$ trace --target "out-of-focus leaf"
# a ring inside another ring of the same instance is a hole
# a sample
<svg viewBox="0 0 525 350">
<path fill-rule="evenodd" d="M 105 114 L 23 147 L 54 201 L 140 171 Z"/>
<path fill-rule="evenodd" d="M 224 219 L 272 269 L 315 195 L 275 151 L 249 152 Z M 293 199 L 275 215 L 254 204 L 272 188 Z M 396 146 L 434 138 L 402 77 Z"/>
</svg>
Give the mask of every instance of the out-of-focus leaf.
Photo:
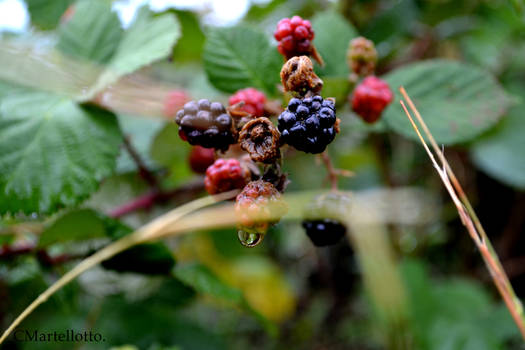
<svg viewBox="0 0 525 350">
<path fill-rule="evenodd" d="M 228 285 L 222 281 L 210 270 L 206 266 L 196 263 L 192 264 L 180 264 L 174 271 L 175 276 L 185 284 L 192 287 L 199 293 L 211 296 L 217 299 L 229 302 L 238 305 L 244 302 L 244 299 L 241 291 Z"/>
<path fill-rule="evenodd" d="M 178 135 L 178 127 L 174 124 L 168 124 L 156 135 L 150 149 L 151 158 L 159 164 L 167 167 L 170 171 L 170 179 L 176 184 L 180 183 L 189 179 L 192 175 L 192 174 L 189 168 L 187 159 L 190 149 L 190 145 L 186 142 L 182 141 Z"/>
<path fill-rule="evenodd" d="M 205 70 L 211 83 L 219 90 L 230 93 L 242 88 L 251 86 L 262 90 L 271 95 L 276 94 L 276 87 L 279 82 L 279 75 L 283 60 L 279 56 L 275 47 L 270 46 L 268 39 L 263 33 L 247 27 L 236 26 L 228 28 L 213 28 L 208 34 L 203 56 Z"/>
<path fill-rule="evenodd" d="M 394 131 L 415 140 L 417 136 L 398 102 L 402 98 L 398 90 L 400 86 L 404 86 L 407 92 L 412 99 L 438 143 L 445 144 L 452 144 L 468 141 L 494 125 L 501 117 L 512 103 L 511 99 L 498 83 L 489 73 L 470 65 L 453 61 L 435 60 L 431 60 L 408 65 L 395 70 L 384 77 L 395 94 L 393 101 L 385 111 L 383 117 L 387 123 Z"/>
<path fill-rule="evenodd" d="M 154 137 L 163 126 L 163 122 L 159 120 L 150 118 L 139 117 L 124 115 L 126 116 L 119 115 L 119 124 L 124 135 L 124 137 L 128 137 L 133 147 L 137 152 L 146 166 L 150 169 L 156 166 L 155 162 L 150 158 L 150 147 Z M 137 170 L 137 166 L 135 162 L 131 157 L 127 149 L 121 148 L 121 152 L 119 157 L 117 160 L 117 173 L 123 173 Z"/>
<path fill-rule="evenodd" d="M 205 40 L 205 37 L 200 25 L 198 16 L 194 12 L 179 10 L 173 10 L 179 21 L 181 28 L 182 34 L 174 48 L 173 53 L 173 59 L 178 62 L 199 61 L 201 57 Z"/>
<path fill-rule="evenodd" d="M 66 213 L 53 222 L 50 226 L 43 231 L 39 239 L 39 246 L 43 247 L 58 242 L 77 241 L 106 236 L 103 222 L 96 212 L 90 209 L 80 209 Z"/>
<path fill-rule="evenodd" d="M 41 29 L 48 30 L 55 28 L 58 24 L 61 17 L 67 9 L 75 0 L 55 0 L 51 1 L 47 0 L 25 0 L 27 5 L 32 24 L 33 24 Z"/>
<path fill-rule="evenodd" d="M 103 64 L 109 61 L 115 52 L 121 39 L 123 31 L 116 13 L 112 12 L 110 3 L 102 1 L 80 1 L 75 4 L 73 17 L 60 27 L 57 48 L 70 56 Z"/>
<path fill-rule="evenodd" d="M 77 204 L 98 188 L 98 182 L 113 172 L 122 137 L 114 114 L 91 106 L 80 106 L 69 100 L 56 95 L 41 92 L 27 91 L 23 93 L 12 94 L 1 100 L 0 107 L 0 188 L 4 196 L 0 202 L 0 212 L 52 212 L 62 207 Z"/>
<path fill-rule="evenodd" d="M 508 185 L 514 186 L 518 188 L 525 189 L 525 153 L 522 151 L 525 150 L 525 117 L 523 113 L 525 110 L 525 104 L 521 104 L 519 108 L 514 108 L 509 114 L 495 130 L 482 138 L 474 144 L 471 150 L 472 159 L 477 166 L 488 174 Z"/>
<path fill-rule="evenodd" d="M 350 40 L 357 36 L 357 32 L 349 22 L 338 13 L 331 11 L 327 11 L 317 14 L 312 21 L 312 25 L 315 32 L 315 37 L 313 42 L 320 53 L 325 63 L 325 68 L 317 67 L 316 72 L 322 77 L 330 77 L 334 76 L 347 78 L 349 74 L 349 69 L 346 62 L 346 53 Z"/>
</svg>

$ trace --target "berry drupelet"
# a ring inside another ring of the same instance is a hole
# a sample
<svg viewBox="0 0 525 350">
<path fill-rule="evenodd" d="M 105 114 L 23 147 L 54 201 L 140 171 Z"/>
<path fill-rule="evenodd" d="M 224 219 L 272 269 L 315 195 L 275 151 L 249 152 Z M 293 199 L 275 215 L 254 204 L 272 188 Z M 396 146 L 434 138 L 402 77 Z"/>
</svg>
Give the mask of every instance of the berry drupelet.
<svg viewBox="0 0 525 350">
<path fill-rule="evenodd" d="M 236 104 L 242 101 L 244 104 L 240 109 L 246 112 L 255 117 L 259 117 L 263 116 L 264 112 L 264 106 L 266 102 L 266 97 L 263 93 L 258 90 L 254 88 L 247 88 L 245 89 L 239 90 L 233 95 L 229 99 L 229 105 L 231 106 Z"/>
<path fill-rule="evenodd" d="M 200 174 L 205 174 L 208 167 L 214 163 L 215 159 L 215 153 L 213 149 L 201 147 L 202 146 L 194 146 L 191 151 L 188 159 L 190 167 L 195 173 Z"/>
<path fill-rule="evenodd" d="M 366 123 L 373 123 L 377 121 L 388 104 L 390 104 L 393 98 L 393 94 L 388 84 L 381 79 L 374 76 L 369 76 L 362 81 L 355 89 L 351 98 L 351 103 L 353 111 L 361 117 Z"/>
<path fill-rule="evenodd" d="M 221 150 L 225 150 L 236 141 L 233 132 L 233 123 L 232 119 L 227 113 L 223 105 L 218 102 L 211 102 L 205 99 L 197 101 L 192 101 L 185 104 L 183 109 L 179 110 L 176 115 L 175 120 L 179 127 L 179 134 L 181 138 L 193 145 L 199 145 L 206 148 L 213 148 Z"/>
<path fill-rule="evenodd" d="M 313 244 L 317 246 L 322 246 L 333 245 L 340 241 L 346 232 L 346 227 L 342 224 L 342 220 L 348 215 L 348 210 L 350 209 L 351 201 L 349 197 L 343 193 L 329 193 L 329 194 L 318 196 L 305 208 L 305 219 L 302 225 Z"/>
<path fill-rule="evenodd" d="M 278 50 L 286 59 L 290 59 L 291 57 L 311 54 L 313 50 L 312 41 L 314 38 L 314 32 L 312 29 L 310 21 L 304 20 L 298 16 L 294 16 L 291 18 L 284 18 L 279 21 L 275 32 L 274 33 L 274 37 L 278 42 Z"/>
<path fill-rule="evenodd" d="M 236 189 L 242 189 L 247 184 L 250 179 L 250 172 L 245 168 L 242 165 L 237 159 L 218 159 L 206 170 L 205 187 L 209 194 L 216 194 Z"/>
<path fill-rule="evenodd" d="M 281 133 L 281 138 L 282 142 L 286 143 L 301 151 L 309 153 L 322 153 L 326 148 L 334 139 L 336 134 L 339 130 L 338 125 L 339 124 L 335 114 L 335 105 L 333 101 L 329 99 L 324 99 L 318 96 L 308 97 L 302 100 L 297 98 L 292 98 L 289 103 L 287 109 L 278 117 L 278 128 Z"/>
</svg>

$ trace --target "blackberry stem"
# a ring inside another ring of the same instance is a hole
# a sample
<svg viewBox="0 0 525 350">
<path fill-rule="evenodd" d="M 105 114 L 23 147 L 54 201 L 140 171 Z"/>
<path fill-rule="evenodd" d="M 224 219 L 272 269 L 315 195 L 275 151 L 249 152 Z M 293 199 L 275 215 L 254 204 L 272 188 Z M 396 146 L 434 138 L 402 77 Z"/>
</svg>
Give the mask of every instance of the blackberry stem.
<svg viewBox="0 0 525 350">
<path fill-rule="evenodd" d="M 329 179 L 331 184 L 331 189 L 335 191 L 338 187 L 338 173 L 335 168 L 334 169 L 333 163 L 327 151 L 324 151 L 321 155 L 322 160 L 327 170 Z"/>
<path fill-rule="evenodd" d="M 152 188 L 157 189 L 159 185 L 158 181 L 155 175 L 146 165 L 132 144 L 129 136 L 124 136 L 124 146 L 127 151 L 137 166 L 139 174 Z"/>
</svg>

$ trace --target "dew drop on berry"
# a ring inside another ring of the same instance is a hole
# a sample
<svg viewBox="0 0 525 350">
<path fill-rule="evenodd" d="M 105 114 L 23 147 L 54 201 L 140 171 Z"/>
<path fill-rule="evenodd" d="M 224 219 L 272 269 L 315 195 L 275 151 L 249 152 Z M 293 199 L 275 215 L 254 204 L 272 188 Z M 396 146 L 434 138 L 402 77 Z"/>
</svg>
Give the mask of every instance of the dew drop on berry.
<svg viewBox="0 0 525 350">
<path fill-rule="evenodd" d="M 246 247 L 254 247 L 261 243 L 263 240 L 265 235 L 261 233 L 250 233 L 243 230 L 239 230 L 238 233 L 238 238 L 241 244 Z"/>
</svg>

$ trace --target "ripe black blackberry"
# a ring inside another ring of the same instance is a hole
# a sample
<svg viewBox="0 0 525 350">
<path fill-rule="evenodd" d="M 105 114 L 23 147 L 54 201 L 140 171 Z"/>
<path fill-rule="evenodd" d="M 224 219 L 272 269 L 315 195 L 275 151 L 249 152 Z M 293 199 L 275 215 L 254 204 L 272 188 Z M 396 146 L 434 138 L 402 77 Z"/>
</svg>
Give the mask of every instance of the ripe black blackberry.
<svg viewBox="0 0 525 350">
<path fill-rule="evenodd" d="M 199 145 L 206 148 L 213 148 L 221 150 L 227 150 L 229 145 L 236 142 L 232 127 L 233 123 L 232 119 L 222 104 L 218 102 L 211 102 L 205 98 L 198 101 L 192 101 L 185 104 L 183 109 L 179 110 L 176 115 L 175 120 L 179 127 L 179 137 L 193 145 Z"/>
<path fill-rule="evenodd" d="M 324 99 L 320 96 L 316 96 L 304 98 L 303 100 L 296 98 L 291 99 L 286 110 L 278 117 L 278 128 L 281 133 L 281 140 L 299 150 L 308 153 L 321 153 L 325 150 L 327 145 L 333 141 L 338 130 L 338 122 L 335 113 L 335 105 L 333 101 L 329 99 Z"/>
<path fill-rule="evenodd" d="M 317 246 L 324 246 L 336 244 L 346 234 L 346 228 L 342 222 L 347 215 L 350 208 L 351 202 L 349 197 L 343 193 L 338 192 L 319 196 L 309 203 L 305 209 L 304 215 L 305 219 L 302 224 L 313 244 Z"/>
</svg>

